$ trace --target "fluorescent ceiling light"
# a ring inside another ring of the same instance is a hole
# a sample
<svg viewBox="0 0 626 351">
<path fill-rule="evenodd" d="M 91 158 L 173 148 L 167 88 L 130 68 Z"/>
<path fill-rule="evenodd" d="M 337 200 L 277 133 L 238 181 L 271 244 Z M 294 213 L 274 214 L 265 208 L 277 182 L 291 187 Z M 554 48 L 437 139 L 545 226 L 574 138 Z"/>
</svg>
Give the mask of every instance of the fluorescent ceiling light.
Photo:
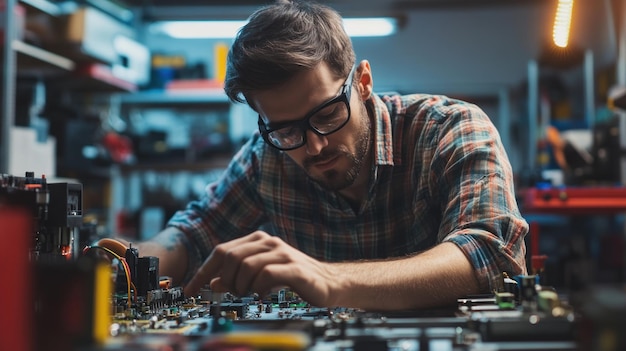
<svg viewBox="0 0 626 351">
<path fill-rule="evenodd" d="M 397 21 L 395 18 L 387 17 L 378 17 L 376 18 L 347 18 L 343 20 L 345 29 L 349 36 L 354 37 L 367 37 L 388 36 L 394 34 L 397 28 Z"/>
<path fill-rule="evenodd" d="M 246 21 L 223 20 L 225 21 L 171 21 L 155 22 L 149 26 L 149 31 L 153 33 L 162 33 L 174 38 L 184 39 L 205 38 L 212 38 L 219 39 L 234 38 L 241 27 L 245 25 Z"/>
<path fill-rule="evenodd" d="M 155 22 L 149 26 L 149 31 L 153 33 L 163 33 L 171 37 L 183 39 L 204 38 L 226 39 L 235 37 L 240 28 L 245 25 L 248 21 L 223 20 L 218 21 L 169 21 Z M 388 17 L 383 17 L 379 18 L 344 18 L 344 27 L 349 36 L 354 37 L 363 37 L 386 36 L 394 34 L 397 28 L 397 19 Z"/>
</svg>

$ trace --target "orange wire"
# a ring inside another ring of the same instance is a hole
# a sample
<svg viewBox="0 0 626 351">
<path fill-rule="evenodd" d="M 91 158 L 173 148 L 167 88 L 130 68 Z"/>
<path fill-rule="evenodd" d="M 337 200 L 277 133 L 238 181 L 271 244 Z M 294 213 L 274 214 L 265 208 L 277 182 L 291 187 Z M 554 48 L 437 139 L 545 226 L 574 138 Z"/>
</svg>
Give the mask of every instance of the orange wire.
<svg viewBox="0 0 626 351">
<path fill-rule="evenodd" d="M 132 305 L 131 300 L 131 285 L 132 283 L 130 277 L 130 269 L 126 260 L 122 257 L 110 249 L 106 247 L 98 246 L 88 246 L 83 249 L 83 253 L 85 253 L 92 248 L 101 249 L 108 253 L 112 255 L 120 261 L 124 270 L 127 283 L 127 301 L 129 309 Z M 136 297 L 135 300 L 136 303 Z M 136 288 L 135 291 L 136 293 Z"/>
<path fill-rule="evenodd" d="M 127 246 L 118 240 L 110 238 L 102 238 L 97 242 L 96 246 L 106 247 L 120 256 L 124 257 L 128 248 Z"/>
</svg>

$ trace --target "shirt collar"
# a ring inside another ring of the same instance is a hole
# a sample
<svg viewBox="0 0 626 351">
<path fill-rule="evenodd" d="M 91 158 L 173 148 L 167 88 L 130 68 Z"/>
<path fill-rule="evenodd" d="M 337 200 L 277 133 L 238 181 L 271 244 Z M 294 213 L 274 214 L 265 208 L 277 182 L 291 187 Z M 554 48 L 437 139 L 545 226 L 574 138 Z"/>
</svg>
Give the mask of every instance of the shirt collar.
<svg viewBox="0 0 626 351">
<path fill-rule="evenodd" d="M 367 104 L 368 110 L 373 114 L 374 128 L 373 132 L 376 138 L 374 152 L 375 150 L 375 161 L 376 165 L 394 165 L 393 154 L 393 147 L 392 132 L 390 114 L 387 104 L 376 94 L 372 94 L 371 98 L 367 100 Z"/>
</svg>

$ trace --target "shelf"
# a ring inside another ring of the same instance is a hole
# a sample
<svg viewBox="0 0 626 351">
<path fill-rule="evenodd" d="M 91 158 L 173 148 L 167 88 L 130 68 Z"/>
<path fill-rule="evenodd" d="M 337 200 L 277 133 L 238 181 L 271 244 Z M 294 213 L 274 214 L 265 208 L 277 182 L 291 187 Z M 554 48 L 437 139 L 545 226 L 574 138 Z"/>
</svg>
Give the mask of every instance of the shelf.
<svg viewBox="0 0 626 351">
<path fill-rule="evenodd" d="M 14 40 L 12 47 L 17 55 L 18 76 L 50 76 L 56 78 L 60 78 L 55 81 L 51 81 L 51 84 L 64 89 L 75 89 L 91 91 L 112 92 L 131 92 L 137 89 L 136 85 L 132 83 L 114 76 L 111 70 L 108 66 L 95 63 L 79 66 L 72 60 L 65 57 L 35 46 L 29 44 L 19 40 Z"/>
<path fill-rule="evenodd" d="M 71 72 L 64 76 L 49 81 L 51 89 L 58 89 L 71 90 L 79 92 L 95 92 L 110 93 L 131 92 L 137 89 L 136 84 L 117 77 L 113 74 L 110 68 L 105 65 L 94 63 L 90 64 L 78 66 Z"/>
<path fill-rule="evenodd" d="M 129 94 L 122 94 L 118 95 L 120 103 L 124 104 L 147 105 L 179 105 L 196 104 L 200 105 L 207 104 L 228 104 L 230 101 L 222 89 L 204 89 L 200 90 L 163 91 L 162 90 L 154 91 L 146 91 Z"/>
<path fill-rule="evenodd" d="M 67 58 L 29 44 L 19 40 L 14 40 L 12 43 L 12 47 L 17 54 L 18 71 L 19 70 L 21 74 L 35 74 L 40 75 L 66 73 L 71 72 L 76 67 L 75 62 Z"/>
<path fill-rule="evenodd" d="M 97 63 L 91 63 L 77 68 L 72 78 L 73 84 L 76 88 L 95 89 L 93 90 L 112 92 L 118 92 L 122 91 L 131 92 L 136 90 L 137 86 L 133 83 L 117 77 L 113 73 L 109 66 Z"/>
<path fill-rule="evenodd" d="M 58 5 L 49 1 L 45 0 L 19 0 L 19 2 L 26 5 L 30 8 L 34 9 L 40 12 L 53 16 L 58 16 L 62 13 Z"/>
</svg>

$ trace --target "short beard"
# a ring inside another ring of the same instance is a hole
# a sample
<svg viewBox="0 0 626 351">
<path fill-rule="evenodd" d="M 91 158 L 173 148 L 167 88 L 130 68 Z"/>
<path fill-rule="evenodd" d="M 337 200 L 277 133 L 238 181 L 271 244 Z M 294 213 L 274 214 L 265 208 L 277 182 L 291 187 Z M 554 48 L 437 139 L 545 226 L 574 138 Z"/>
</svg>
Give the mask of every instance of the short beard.
<svg viewBox="0 0 626 351">
<path fill-rule="evenodd" d="M 330 191 L 340 191 L 354 184 L 360 173 L 363 163 L 368 155 L 369 146 L 371 138 L 371 131 L 370 120 L 365 105 L 362 101 L 358 110 L 362 117 L 361 119 L 362 123 L 356 143 L 356 149 L 355 154 L 351 153 L 342 146 L 336 151 L 328 153 L 323 153 L 306 161 L 304 165 L 310 176 L 309 165 L 324 160 L 328 160 L 338 156 L 347 158 L 351 165 L 347 171 L 342 175 L 337 170 L 333 169 L 324 172 L 323 179 L 310 177 L 322 187 Z"/>
</svg>

